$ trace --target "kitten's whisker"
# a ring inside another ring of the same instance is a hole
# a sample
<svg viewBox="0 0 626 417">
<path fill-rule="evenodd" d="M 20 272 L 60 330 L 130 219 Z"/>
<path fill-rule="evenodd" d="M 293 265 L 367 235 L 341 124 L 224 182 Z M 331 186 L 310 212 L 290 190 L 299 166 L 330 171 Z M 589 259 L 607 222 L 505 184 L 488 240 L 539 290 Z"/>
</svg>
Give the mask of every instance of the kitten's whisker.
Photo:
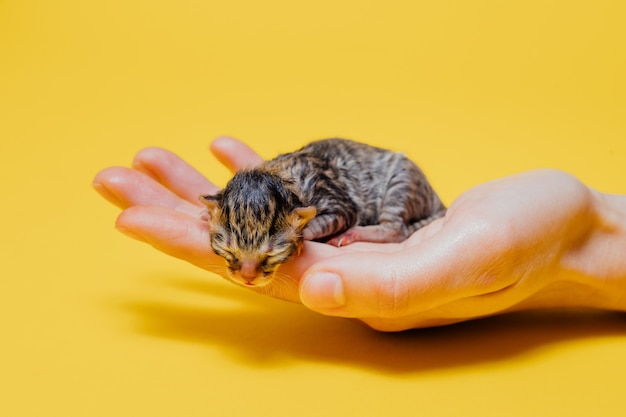
<svg viewBox="0 0 626 417">
<path fill-rule="evenodd" d="M 231 277 L 231 273 L 228 267 L 223 265 L 209 264 L 204 267 L 206 270 L 219 276 L 231 282 L 234 282 Z"/>
<path fill-rule="evenodd" d="M 298 294 L 298 285 L 292 276 L 285 273 L 279 272 L 275 272 L 271 282 L 266 286 L 267 290 L 266 294 L 276 297 L 284 299 L 288 299 L 294 301 L 296 301 L 292 299 Z"/>
<path fill-rule="evenodd" d="M 226 272 L 228 268 L 227 267 L 223 265 L 209 264 L 204 267 L 204 269 L 208 270 L 210 272 L 219 273 Z"/>
<path fill-rule="evenodd" d="M 295 283 L 295 280 L 291 275 L 283 273 L 275 273 L 274 278 L 274 279 L 278 279 L 279 281 L 284 282 Z"/>
</svg>

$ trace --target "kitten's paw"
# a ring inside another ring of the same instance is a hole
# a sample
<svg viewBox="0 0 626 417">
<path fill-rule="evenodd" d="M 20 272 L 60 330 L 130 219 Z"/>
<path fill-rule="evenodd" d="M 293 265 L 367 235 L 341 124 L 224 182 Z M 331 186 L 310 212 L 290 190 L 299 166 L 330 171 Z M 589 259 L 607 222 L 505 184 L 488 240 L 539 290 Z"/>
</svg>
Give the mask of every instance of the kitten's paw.
<svg viewBox="0 0 626 417">
<path fill-rule="evenodd" d="M 327 243 L 337 247 L 345 246 L 352 243 L 362 240 L 361 235 L 357 228 L 352 228 L 334 237 L 327 241 Z"/>
<path fill-rule="evenodd" d="M 338 247 L 347 245 L 356 242 L 365 242 L 388 243 L 400 242 L 407 238 L 408 234 L 406 228 L 385 226 L 379 225 L 370 225 L 368 226 L 355 226 L 327 241 L 327 243 Z"/>
</svg>

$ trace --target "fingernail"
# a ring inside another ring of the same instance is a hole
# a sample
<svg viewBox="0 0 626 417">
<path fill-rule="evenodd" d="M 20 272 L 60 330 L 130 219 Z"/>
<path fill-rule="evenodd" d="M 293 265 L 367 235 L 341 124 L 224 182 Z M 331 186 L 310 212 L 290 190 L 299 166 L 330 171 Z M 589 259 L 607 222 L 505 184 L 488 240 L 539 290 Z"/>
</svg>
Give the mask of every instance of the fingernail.
<svg viewBox="0 0 626 417">
<path fill-rule="evenodd" d="M 96 182 L 94 181 L 92 184 L 93 188 L 102 196 L 110 202 L 119 207 L 124 207 L 122 200 L 118 198 L 118 196 L 102 183 Z"/>
<path fill-rule="evenodd" d="M 333 273 L 323 272 L 321 273 L 314 273 L 305 277 L 300 291 L 300 295 L 302 303 L 313 310 L 320 309 L 329 309 L 341 307 L 345 305 L 345 298 L 343 284 L 340 277 Z"/>
</svg>

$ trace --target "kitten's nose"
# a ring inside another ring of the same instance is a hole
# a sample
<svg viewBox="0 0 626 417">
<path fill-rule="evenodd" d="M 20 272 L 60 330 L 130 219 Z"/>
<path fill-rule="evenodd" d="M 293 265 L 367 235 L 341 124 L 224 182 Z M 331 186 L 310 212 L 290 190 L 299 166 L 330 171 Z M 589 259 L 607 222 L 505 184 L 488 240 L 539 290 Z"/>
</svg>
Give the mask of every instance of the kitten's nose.
<svg viewBox="0 0 626 417">
<path fill-rule="evenodd" d="M 242 278 L 249 282 L 253 281 L 258 275 L 258 271 L 259 263 L 252 260 L 243 260 L 241 264 L 240 274 Z"/>
</svg>

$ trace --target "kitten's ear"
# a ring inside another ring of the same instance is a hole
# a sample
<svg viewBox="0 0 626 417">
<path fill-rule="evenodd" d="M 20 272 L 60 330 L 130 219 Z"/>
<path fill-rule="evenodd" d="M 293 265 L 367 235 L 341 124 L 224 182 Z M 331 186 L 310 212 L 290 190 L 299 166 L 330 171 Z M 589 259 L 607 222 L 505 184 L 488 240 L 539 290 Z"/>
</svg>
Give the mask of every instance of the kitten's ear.
<svg viewBox="0 0 626 417">
<path fill-rule="evenodd" d="M 306 225 L 310 220 L 314 218 L 317 212 L 315 206 L 309 206 L 305 207 L 300 207 L 293 210 L 292 215 L 295 225 L 298 230 L 303 230 Z"/>
<path fill-rule="evenodd" d="M 222 198 L 222 193 L 211 195 L 200 195 L 199 200 L 204 204 L 205 204 L 208 210 L 208 215 L 209 219 L 212 218 L 217 211 L 220 207 L 220 205 Z"/>
</svg>

